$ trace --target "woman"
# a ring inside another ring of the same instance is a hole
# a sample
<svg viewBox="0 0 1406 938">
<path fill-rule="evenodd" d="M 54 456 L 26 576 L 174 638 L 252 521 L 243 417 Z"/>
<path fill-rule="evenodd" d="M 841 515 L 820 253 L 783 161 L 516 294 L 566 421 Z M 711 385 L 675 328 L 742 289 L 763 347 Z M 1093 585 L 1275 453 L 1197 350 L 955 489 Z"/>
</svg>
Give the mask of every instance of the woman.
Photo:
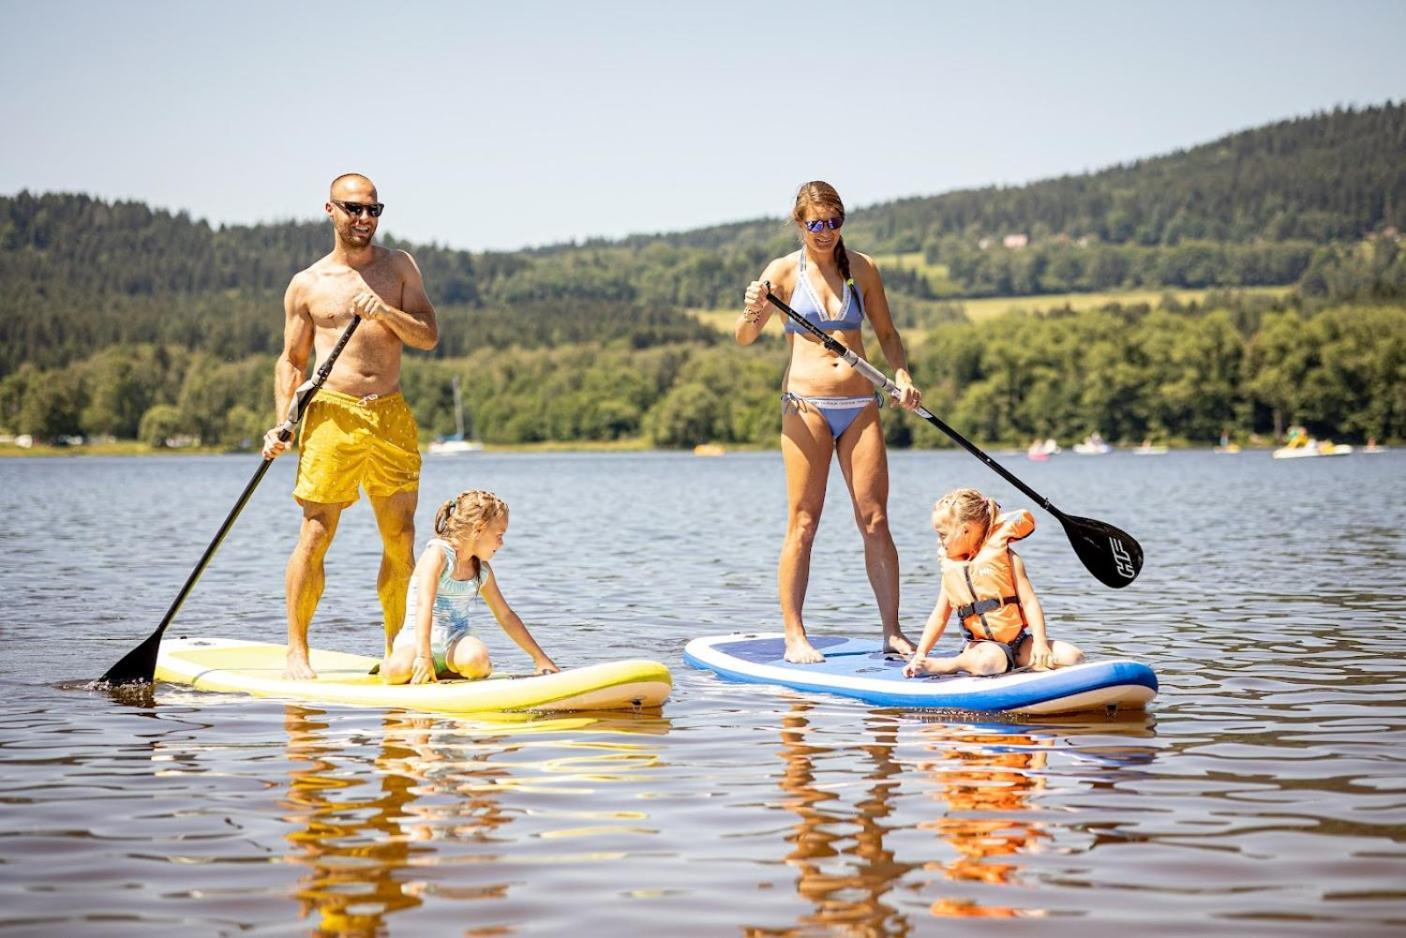
<svg viewBox="0 0 1406 938">
<path fill-rule="evenodd" d="M 864 542 L 866 570 L 882 617 L 885 649 L 911 656 L 914 647 L 899 630 L 899 562 L 887 520 L 888 478 L 885 445 L 878 415 L 879 401 L 870 382 L 787 318 L 785 325 L 791 354 L 783 381 L 782 451 L 788 490 L 788 529 L 778 565 L 779 590 L 786 640 L 786 660 L 810 664 L 824 659 L 806 637 L 802 614 L 812 547 L 824 500 L 831 456 L 837 454 Z M 826 182 L 814 181 L 801 186 L 791 215 L 801 239 L 801 250 L 772 261 L 746 291 L 744 308 L 734 330 L 740 345 L 754 343 L 775 311 L 766 299 L 768 287 L 800 313 L 861 357 L 866 357 L 860 330 L 867 316 L 901 392 L 898 403 L 911 411 L 921 403 L 921 394 L 913 387 L 902 341 L 893 323 L 878 270 L 869 257 L 846 250 L 840 232 L 846 213 L 837 191 Z"/>
</svg>

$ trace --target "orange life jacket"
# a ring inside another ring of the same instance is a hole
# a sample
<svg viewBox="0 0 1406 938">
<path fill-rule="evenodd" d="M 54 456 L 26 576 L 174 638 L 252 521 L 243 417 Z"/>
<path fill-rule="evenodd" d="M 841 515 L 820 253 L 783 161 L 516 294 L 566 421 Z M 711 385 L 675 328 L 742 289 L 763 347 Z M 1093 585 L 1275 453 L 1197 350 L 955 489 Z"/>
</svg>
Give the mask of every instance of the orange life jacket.
<svg viewBox="0 0 1406 938">
<path fill-rule="evenodd" d="M 967 561 L 956 561 L 943 556 L 941 562 L 943 591 L 956 610 L 960 622 L 973 639 L 991 639 L 1008 644 L 1016 639 L 1026 627 L 1026 620 L 1017 595 L 1009 543 L 1028 536 L 1035 530 L 1035 519 L 1028 510 L 1017 510 L 999 516 L 975 554 Z"/>
</svg>

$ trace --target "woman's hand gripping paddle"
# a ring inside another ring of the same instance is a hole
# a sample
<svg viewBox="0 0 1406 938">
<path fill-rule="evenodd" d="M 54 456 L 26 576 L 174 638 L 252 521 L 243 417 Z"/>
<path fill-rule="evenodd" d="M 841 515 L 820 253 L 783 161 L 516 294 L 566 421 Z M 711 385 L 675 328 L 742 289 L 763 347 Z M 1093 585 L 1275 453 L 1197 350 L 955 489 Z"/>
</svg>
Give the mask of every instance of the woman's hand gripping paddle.
<svg viewBox="0 0 1406 938">
<path fill-rule="evenodd" d="M 246 486 L 155 631 L 139 645 L 129 652 L 103 675 L 101 683 L 111 685 L 153 683 L 162 635 L 178 611 L 275 458 L 266 456 Z M 279 439 L 285 442 L 291 439 L 312 398 L 325 382 L 336 360 L 361 322 L 355 315 L 313 377 L 297 388 L 286 420 L 278 429 Z"/>
<path fill-rule="evenodd" d="M 1137 541 L 1119 528 L 1098 520 L 1065 514 L 935 415 L 920 406 L 914 411 L 1029 497 L 1060 521 L 1077 555 L 1089 571 L 1106 586 L 1120 589 L 1134 581 L 1143 566 L 1143 552 Z M 766 299 L 818 340 L 831 352 L 844 360 L 881 390 L 893 397 L 899 394 L 897 386 L 876 368 L 802 316 L 772 293 L 768 282 Z"/>
</svg>

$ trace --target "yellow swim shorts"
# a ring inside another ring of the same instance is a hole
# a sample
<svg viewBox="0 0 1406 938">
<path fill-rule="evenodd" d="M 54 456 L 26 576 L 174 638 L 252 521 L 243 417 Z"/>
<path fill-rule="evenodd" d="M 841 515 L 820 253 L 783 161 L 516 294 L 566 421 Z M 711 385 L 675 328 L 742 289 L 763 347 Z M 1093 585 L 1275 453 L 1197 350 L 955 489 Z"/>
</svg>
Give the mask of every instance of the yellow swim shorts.
<svg viewBox="0 0 1406 938">
<path fill-rule="evenodd" d="M 400 392 L 363 399 L 326 389 L 319 390 L 307 409 L 301 425 L 300 448 L 294 496 L 297 500 L 331 504 L 351 504 L 358 500 L 358 488 L 364 488 L 369 496 L 381 497 L 418 489 L 421 458 L 418 448 L 418 431 L 413 415 Z"/>
</svg>

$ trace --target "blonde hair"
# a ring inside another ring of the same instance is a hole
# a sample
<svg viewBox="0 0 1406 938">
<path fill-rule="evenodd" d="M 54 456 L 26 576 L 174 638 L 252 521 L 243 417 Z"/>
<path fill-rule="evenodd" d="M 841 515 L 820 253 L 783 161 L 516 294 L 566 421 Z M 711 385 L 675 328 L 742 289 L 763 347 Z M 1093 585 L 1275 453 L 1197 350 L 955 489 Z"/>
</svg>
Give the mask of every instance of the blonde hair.
<svg viewBox="0 0 1406 938">
<path fill-rule="evenodd" d="M 943 518 L 951 518 L 959 522 L 969 522 L 980 521 L 988 531 L 993 527 L 999 514 L 1000 506 L 995 500 L 987 497 L 977 490 L 970 488 L 960 488 L 947 493 L 937 500 L 934 506 L 934 513 Z"/>
<path fill-rule="evenodd" d="M 442 504 L 436 513 L 434 527 L 436 535 L 452 544 L 472 535 L 478 530 L 508 515 L 507 503 L 493 493 L 485 490 L 465 490 Z M 478 562 L 475 557 L 474 567 L 477 574 Z"/>
</svg>

